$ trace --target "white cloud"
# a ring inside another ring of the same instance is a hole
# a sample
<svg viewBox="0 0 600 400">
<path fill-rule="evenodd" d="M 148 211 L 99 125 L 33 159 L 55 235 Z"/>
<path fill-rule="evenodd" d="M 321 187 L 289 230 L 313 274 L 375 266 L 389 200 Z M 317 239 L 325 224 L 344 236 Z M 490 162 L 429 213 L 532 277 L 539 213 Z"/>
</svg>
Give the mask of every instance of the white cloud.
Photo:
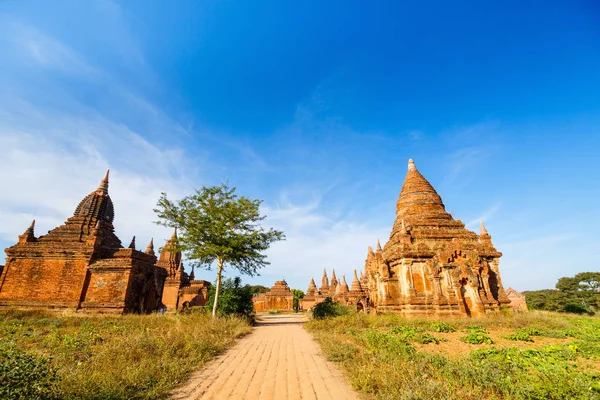
<svg viewBox="0 0 600 400">
<path fill-rule="evenodd" d="M 466 224 L 466 228 L 471 230 L 475 230 L 479 227 L 480 221 L 485 223 L 490 220 L 499 212 L 501 207 L 501 203 L 497 203 L 492 205 L 475 218 Z"/>
<path fill-rule="evenodd" d="M 11 172 L 0 174 L 0 220 L 4 222 L 0 227 L 0 238 L 12 244 L 33 218 L 37 221 L 36 226 L 38 235 L 64 222 L 73 212 L 79 201 L 96 187 L 107 168 L 111 168 L 110 194 L 115 204 L 116 215 L 115 226 L 118 234 L 123 241 L 128 243 L 132 235 L 138 235 L 139 246 L 154 236 L 158 245 L 171 234 L 166 229 L 152 224 L 155 217 L 152 210 L 161 192 L 165 191 L 175 196 L 180 196 L 192 187 L 191 176 L 184 173 L 188 162 L 180 148 L 159 148 L 151 144 L 138 134 L 125 127 L 97 117 L 70 116 L 62 114 L 49 114 L 37 108 L 20 109 L 19 115 L 29 116 L 27 122 L 22 124 L 12 120 L 10 126 L 0 120 L 0 147 L 4 151 L 0 161 L 0 170 Z"/>
<path fill-rule="evenodd" d="M 271 265 L 261 272 L 261 277 L 253 278 L 252 282 L 271 287 L 275 280 L 285 279 L 291 287 L 305 290 L 313 276 L 316 282 L 320 282 L 324 267 L 328 270 L 328 275 L 331 276 L 331 268 L 335 269 L 339 279 L 344 273 L 350 285 L 353 269 L 359 271 L 363 268 L 367 253 L 367 246 L 376 244 L 378 237 L 385 244 L 391 227 L 377 227 L 370 224 L 336 220 L 320 212 L 318 200 L 302 205 L 288 203 L 281 207 L 264 207 L 262 211 L 268 216 L 264 225 L 283 230 L 287 240 L 273 244 L 267 252 Z"/>
</svg>

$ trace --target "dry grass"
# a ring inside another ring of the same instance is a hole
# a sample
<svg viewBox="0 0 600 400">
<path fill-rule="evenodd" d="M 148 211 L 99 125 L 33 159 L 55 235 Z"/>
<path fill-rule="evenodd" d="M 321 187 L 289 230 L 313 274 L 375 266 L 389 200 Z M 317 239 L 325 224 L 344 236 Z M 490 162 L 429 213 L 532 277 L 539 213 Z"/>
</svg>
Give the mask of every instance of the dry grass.
<svg viewBox="0 0 600 400">
<path fill-rule="evenodd" d="M 181 315 L 113 316 L 96 316 L 38 311 L 2 310 L 0 314 L 0 346 L 17 346 L 29 353 L 37 354 L 50 359 L 49 365 L 56 368 L 60 379 L 56 388 L 56 397 L 68 399 L 152 399 L 165 398 L 170 390 L 187 379 L 189 375 L 208 360 L 231 346 L 236 338 L 249 332 L 251 328 L 246 321 L 235 318 L 220 318 L 214 321 L 206 314 Z"/>
</svg>

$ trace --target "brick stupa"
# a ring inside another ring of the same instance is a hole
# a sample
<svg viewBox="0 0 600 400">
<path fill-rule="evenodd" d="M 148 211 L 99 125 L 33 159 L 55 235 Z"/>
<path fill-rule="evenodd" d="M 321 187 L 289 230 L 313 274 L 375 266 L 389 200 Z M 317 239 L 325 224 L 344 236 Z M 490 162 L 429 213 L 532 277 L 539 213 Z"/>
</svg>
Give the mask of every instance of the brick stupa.
<svg viewBox="0 0 600 400">
<path fill-rule="evenodd" d="M 265 293 L 261 293 L 254 296 L 253 300 L 255 311 L 262 312 L 271 310 L 286 311 L 293 311 L 293 293 L 285 280 L 281 280 L 275 282 L 271 290 Z"/>
<path fill-rule="evenodd" d="M 383 248 L 378 247 L 376 252 L 369 248 L 365 267 L 368 283 L 370 306 L 378 312 L 394 312 L 412 316 L 455 316 L 466 315 L 479 316 L 486 313 L 499 311 L 500 306 L 511 303 L 504 293 L 498 266 L 501 255 L 492 244 L 490 237 L 482 222 L 480 235 L 467 230 L 461 220 L 456 220 L 447 212 L 440 196 L 416 168 L 413 160 L 409 160 L 407 174 L 396 205 L 396 219 L 389 239 Z"/>
<path fill-rule="evenodd" d="M 390 312 L 411 316 L 478 316 L 499 311 L 501 307 L 509 306 L 510 301 L 503 288 L 498 265 L 502 254 L 496 250 L 482 222 L 479 235 L 466 229 L 461 220 L 456 220 L 447 212 L 440 196 L 417 169 L 413 161 L 409 160 L 407 174 L 396 205 L 396 219 L 389 239 L 383 248 L 378 241 L 375 251 L 369 246 L 364 270 L 358 278 L 355 270 L 350 290 L 343 275 L 341 283 L 330 284 L 324 271 L 321 288 L 317 289 L 313 279 L 302 302 L 304 309 L 308 309 L 330 297 L 337 302 L 364 311 L 380 313 Z"/>
</svg>

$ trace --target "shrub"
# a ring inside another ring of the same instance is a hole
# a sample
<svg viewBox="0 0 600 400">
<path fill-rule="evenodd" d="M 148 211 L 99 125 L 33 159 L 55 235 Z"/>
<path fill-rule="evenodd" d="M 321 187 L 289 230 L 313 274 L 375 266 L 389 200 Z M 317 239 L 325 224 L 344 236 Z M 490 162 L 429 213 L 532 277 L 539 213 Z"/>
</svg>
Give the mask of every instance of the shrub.
<svg viewBox="0 0 600 400">
<path fill-rule="evenodd" d="M 567 305 L 566 303 L 564 310 L 568 313 L 572 313 L 581 315 L 583 314 L 594 315 L 593 311 L 587 307 L 581 304 L 575 303 L 568 303 Z"/>
<path fill-rule="evenodd" d="M 54 389 L 59 379 L 55 368 L 49 367 L 47 358 L 31 355 L 26 353 L 13 344 L 3 344 L 0 348 L 0 398 L 5 399 L 23 399 L 42 400 L 56 398 L 54 394 Z"/>
<path fill-rule="evenodd" d="M 487 333 L 479 331 L 475 331 L 471 332 L 467 335 L 460 338 L 460 340 L 466 343 L 475 344 L 493 344 L 493 342 L 491 338 Z"/>
<path fill-rule="evenodd" d="M 268 314 L 280 314 L 280 310 L 276 309 L 270 309 L 269 311 L 268 309 Z"/>
<path fill-rule="evenodd" d="M 236 277 L 232 279 L 228 278 L 223 280 L 221 285 L 217 310 L 220 315 L 234 315 L 249 318 L 252 322 L 254 319 L 254 311 L 252 299 L 253 298 L 252 287 L 247 285 L 242 287 L 240 277 Z M 214 302 L 216 288 L 214 284 L 209 291 L 209 298 L 207 304 L 212 306 Z"/>
<path fill-rule="evenodd" d="M 335 303 L 329 296 L 324 301 L 315 305 L 312 311 L 313 318 L 318 319 L 323 319 L 328 317 L 332 317 L 345 315 L 349 313 L 348 309 L 342 305 Z"/>
</svg>

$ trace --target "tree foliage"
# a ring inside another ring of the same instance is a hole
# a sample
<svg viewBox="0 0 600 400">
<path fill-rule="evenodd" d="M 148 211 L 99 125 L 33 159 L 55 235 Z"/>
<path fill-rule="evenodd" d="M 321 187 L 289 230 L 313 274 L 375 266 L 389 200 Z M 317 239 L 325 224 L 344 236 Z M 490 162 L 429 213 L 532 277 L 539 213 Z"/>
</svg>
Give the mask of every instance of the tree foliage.
<svg viewBox="0 0 600 400">
<path fill-rule="evenodd" d="M 270 290 L 269 288 L 262 285 L 246 285 L 249 286 L 250 290 L 253 295 L 256 294 L 265 293 L 269 291 Z"/>
<path fill-rule="evenodd" d="M 217 309 L 217 313 L 221 315 L 234 315 L 252 318 L 254 313 L 252 297 L 253 299 L 252 287 L 249 285 L 241 286 L 241 277 L 236 277 L 234 278 L 227 278 L 223 280 Z M 209 297 L 208 304 L 214 301 L 216 290 L 216 285 L 213 285 L 209 290 Z"/>
<path fill-rule="evenodd" d="M 305 294 L 302 290 L 296 289 L 291 289 L 291 290 L 293 294 L 293 308 L 296 313 L 300 310 L 300 301 L 303 297 L 304 299 Z"/>
<path fill-rule="evenodd" d="M 231 188 L 224 183 L 218 186 L 203 187 L 192 194 L 178 201 L 168 200 L 166 193 L 162 193 L 158 201 L 156 211 L 158 218 L 157 225 L 179 228 L 179 236 L 172 251 L 182 251 L 194 266 L 209 268 L 213 263 L 217 263 L 217 275 L 213 311 L 213 317 L 217 311 L 222 274 L 225 263 L 242 273 L 252 276 L 258 274 L 258 270 L 270 264 L 263 253 L 274 242 L 285 238 L 283 232 L 270 228 L 266 230 L 260 225 L 266 216 L 261 216 L 259 208 L 262 201 L 237 195 L 235 187 Z"/>
<path fill-rule="evenodd" d="M 600 308 L 600 272 L 583 272 L 571 277 L 564 277 L 559 279 L 556 285 L 556 290 L 549 290 L 527 291 L 522 293 L 526 296 L 527 305 L 530 309 L 534 309 L 582 314 L 592 314 Z"/>
</svg>

